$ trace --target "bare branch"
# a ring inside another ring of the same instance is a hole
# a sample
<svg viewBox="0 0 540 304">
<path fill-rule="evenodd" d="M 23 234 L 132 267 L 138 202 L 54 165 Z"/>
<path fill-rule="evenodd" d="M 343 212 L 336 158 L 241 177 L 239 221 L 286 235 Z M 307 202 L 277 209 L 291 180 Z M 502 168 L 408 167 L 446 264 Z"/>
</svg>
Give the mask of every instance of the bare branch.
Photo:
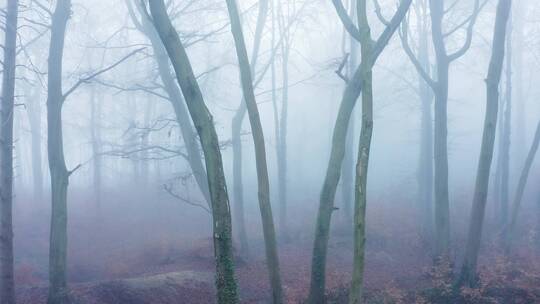
<svg viewBox="0 0 540 304">
<path fill-rule="evenodd" d="M 122 58 L 111 65 L 96 72 L 95 72 L 88 76 L 82 78 L 69 89 L 63 96 L 64 101 L 71 93 L 72 93 L 81 85 L 84 83 L 88 83 L 90 81 L 94 78 L 114 68 L 132 56 L 140 52 L 146 48 L 140 48 L 133 51 Z"/>
</svg>

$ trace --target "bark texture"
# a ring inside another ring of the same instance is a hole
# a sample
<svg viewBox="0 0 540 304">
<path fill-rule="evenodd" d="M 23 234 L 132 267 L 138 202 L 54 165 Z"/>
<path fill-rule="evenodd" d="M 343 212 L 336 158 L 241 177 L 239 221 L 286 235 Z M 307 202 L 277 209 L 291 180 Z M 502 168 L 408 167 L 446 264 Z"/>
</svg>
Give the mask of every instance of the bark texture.
<svg viewBox="0 0 540 304">
<path fill-rule="evenodd" d="M 212 205 L 214 252 L 216 260 L 216 285 L 218 303 L 239 303 L 236 280 L 234 274 L 234 260 L 232 246 L 232 233 L 230 207 L 220 148 L 212 117 L 206 106 L 187 54 L 179 37 L 170 20 L 163 0 L 150 1 L 150 9 L 155 27 L 172 63 L 179 84 L 186 101 L 189 112 L 198 134 L 204 154 L 210 194 Z"/>
<path fill-rule="evenodd" d="M 14 283 L 13 224 L 12 210 L 13 204 L 13 128 L 14 112 L 16 59 L 18 4 L 18 0 L 8 0 L 4 23 L 5 37 L 3 48 L 4 52 L 3 65 L 2 94 L 2 98 L 0 106 L 0 304 L 15 304 Z"/>
<path fill-rule="evenodd" d="M 486 80 L 486 110 L 482 140 L 474 194 L 464 261 L 462 267 L 458 280 L 458 286 L 466 285 L 472 287 L 477 283 L 477 279 L 476 269 L 479 250 L 481 241 L 482 229 L 485 213 L 485 209 L 489 183 L 490 171 L 493 155 L 497 123 L 497 119 L 499 99 L 499 85 L 503 67 L 505 52 L 505 45 L 507 25 L 511 6 L 511 0 L 499 0 L 497 8 L 491 58 L 488 73 Z"/>
<path fill-rule="evenodd" d="M 319 207 L 316 224 L 311 267 L 311 274 L 309 298 L 309 303 L 325 303 L 326 262 L 331 218 L 334 209 L 334 202 L 337 186 L 340 178 L 346 143 L 346 138 L 352 112 L 362 89 L 362 70 L 359 66 L 349 81 L 343 95 L 333 132 L 331 152 L 326 174 L 320 196 Z M 395 14 L 388 24 L 383 32 L 374 45 L 373 50 L 372 65 L 376 61 L 401 22 L 410 6 L 412 0 L 402 0 Z M 339 16 L 347 30 L 352 36 L 359 40 L 360 34 L 348 16 L 340 0 L 332 0 Z"/>
<path fill-rule="evenodd" d="M 47 118 L 48 126 L 48 155 L 51 180 L 52 208 L 50 234 L 49 265 L 49 283 L 48 304 L 58 304 L 69 303 L 66 273 L 67 249 L 67 193 L 70 173 L 67 169 L 64 156 L 62 125 L 62 108 L 65 98 L 62 92 L 62 62 L 66 29 L 71 11 L 71 0 L 58 0 L 53 14 L 51 28 L 51 40 L 49 50 L 48 73 Z"/>
</svg>

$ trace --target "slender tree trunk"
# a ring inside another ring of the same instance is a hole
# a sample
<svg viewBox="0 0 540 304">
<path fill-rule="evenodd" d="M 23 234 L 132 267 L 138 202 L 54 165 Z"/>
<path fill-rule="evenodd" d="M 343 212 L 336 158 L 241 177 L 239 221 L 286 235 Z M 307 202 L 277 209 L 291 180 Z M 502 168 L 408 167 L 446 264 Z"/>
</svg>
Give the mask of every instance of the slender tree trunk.
<svg viewBox="0 0 540 304">
<path fill-rule="evenodd" d="M 511 136 L 512 99 L 512 46 L 512 15 L 510 15 L 508 23 L 506 46 L 505 69 L 505 92 L 504 101 L 505 107 L 503 108 L 504 112 L 502 113 L 503 119 L 503 124 L 500 129 L 502 131 L 500 136 L 501 142 L 500 148 L 501 148 L 499 156 L 501 159 L 500 167 L 501 171 L 500 181 L 499 214 L 498 218 L 500 227 L 505 227 L 508 223 L 509 195 L 510 156 Z"/>
<path fill-rule="evenodd" d="M 51 39 L 49 51 L 48 74 L 47 118 L 48 126 L 48 153 L 50 174 L 51 178 L 52 206 L 49 258 L 49 285 L 48 304 L 58 304 L 69 303 L 66 273 L 67 249 L 67 193 L 70 174 L 66 167 L 63 148 L 62 119 L 62 106 L 65 99 L 62 92 L 62 62 L 66 27 L 71 11 L 71 0 L 58 0 L 52 19 L 51 30 Z"/>
<path fill-rule="evenodd" d="M 479 163 L 477 173 L 475 191 L 474 195 L 464 262 L 462 267 L 457 286 L 467 285 L 471 287 L 476 285 L 478 279 L 476 272 L 477 261 L 481 240 L 482 229 L 485 212 L 485 208 L 489 184 L 490 170 L 492 162 L 497 123 L 497 119 L 499 98 L 499 85 L 503 67 L 505 52 L 505 39 L 508 20 L 512 1 L 510 0 L 499 0 L 497 10 L 494 33 L 492 51 L 488 74 L 486 81 L 486 111 Z"/>
<path fill-rule="evenodd" d="M 99 97 L 97 97 L 96 86 L 94 85 L 90 88 L 91 102 L 90 100 L 91 110 L 91 137 L 93 160 L 92 166 L 95 206 L 98 219 L 101 219 L 102 184 L 102 174 L 101 170 L 102 166 L 101 145 L 101 101 Z"/>
<path fill-rule="evenodd" d="M 34 93 L 27 100 L 27 111 L 30 128 L 31 142 L 32 173 L 33 179 L 33 196 L 35 202 L 40 202 L 43 198 L 43 177 L 42 164 L 41 129 L 42 131 L 41 122 L 41 113 L 42 113 L 39 93 L 39 89 L 34 89 Z"/>
<path fill-rule="evenodd" d="M 420 155 L 418 173 L 418 200 L 419 206 L 422 236 L 427 243 L 433 245 L 433 156 L 433 117 L 432 113 L 433 109 L 433 93 L 429 85 L 423 77 L 419 75 L 419 87 L 421 106 Z M 424 2 L 420 2 L 417 6 L 417 23 L 419 30 L 418 60 L 426 72 L 431 75 L 431 70 L 429 60 L 428 37 L 429 33 L 428 26 L 428 18 L 427 8 Z"/>
<path fill-rule="evenodd" d="M 270 193 L 268 171 L 265 146 L 264 135 L 254 92 L 252 76 L 244 38 L 238 10 L 235 0 L 226 0 L 231 23 L 231 29 L 234 39 L 236 48 L 240 71 L 243 93 L 250 122 L 255 149 L 256 162 L 258 182 L 258 191 L 259 203 L 263 226 L 264 239 L 266 248 L 266 256 L 273 298 L 273 303 L 283 303 L 283 293 L 281 283 L 279 261 L 276 242 L 276 237 L 270 200 Z"/>
<path fill-rule="evenodd" d="M 163 0 L 150 1 L 150 8 L 155 27 L 166 49 L 175 71 L 176 76 L 186 101 L 189 112 L 199 136 L 204 154 L 212 205 L 214 250 L 216 261 L 216 278 L 217 300 L 219 304 L 239 303 L 236 281 L 234 274 L 234 260 L 232 246 L 232 232 L 230 208 L 220 148 L 212 117 L 206 106 L 188 57 L 177 33 L 170 20 Z"/>
<path fill-rule="evenodd" d="M 512 211 L 509 225 L 505 232 L 505 248 L 508 254 L 512 244 L 514 232 L 516 227 L 520 209 L 521 203 L 527 182 L 529 174 L 531 168 L 537 152 L 540 141 L 540 122 L 539 122 L 536 130 L 532 145 L 529 151 L 519 179 L 512 207 Z"/>
<path fill-rule="evenodd" d="M 319 207 L 317 216 L 311 266 L 311 270 L 310 289 L 308 303 L 313 304 L 325 303 L 326 259 L 327 255 L 331 218 L 334 209 L 334 201 L 337 187 L 341 173 L 342 164 L 345 152 L 346 144 L 346 138 L 351 117 L 354 107 L 362 89 L 362 69 L 359 67 L 350 79 L 344 92 L 334 127 L 332 138 L 332 145 L 326 174 L 320 196 Z M 373 52 L 372 64 L 374 64 L 388 42 L 401 22 L 411 4 L 411 0 L 403 0 L 394 16 L 375 44 Z"/>
<path fill-rule="evenodd" d="M 368 23 L 366 8 L 366 0 L 360 0 L 357 7 L 359 23 L 359 30 L 361 34 L 361 49 L 362 63 L 360 67 L 362 75 L 362 123 L 356 168 L 355 185 L 354 239 L 354 248 L 352 280 L 349 295 L 349 304 L 362 304 L 365 243 L 367 192 L 367 178 L 373 127 L 373 99 L 372 70 L 373 44 L 371 36 L 371 30 Z"/>
<path fill-rule="evenodd" d="M 13 233 L 13 220 L 12 216 L 13 198 L 13 128 L 16 61 L 18 4 L 18 0 L 8 0 L 4 23 L 5 37 L 3 48 L 4 52 L 3 64 L 2 97 L 0 108 L 0 272 L 0 304 L 15 304 L 14 281 L 14 272 Z"/>
<path fill-rule="evenodd" d="M 515 140 L 514 151 L 515 167 L 519 168 L 521 160 L 526 157 L 527 135 L 526 115 L 525 115 L 527 99 L 525 92 L 526 81 L 524 81 L 524 65 L 523 54 L 526 53 L 525 46 L 526 37 L 525 28 L 525 22 L 527 19 L 528 5 L 522 1 L 516 1 L 514 9 L 513 8 L 515 18 L 513 18 L 515 37 L 515 67 L 514 71 L 515 75 L 515 115 Z"/>
<path fill-rule="evenodd" d="M 282 240 L 288 240 L 289 235 L 287 221 L 287 128 L 288 110 L 289 88 L 289 60 L 291 43 L 288 22 L 288 17 L 286 22 L 281 22 L 279 28 L 284 42 L 281 44 L 282 52 L 282 93 L 281 112 L 278 119 L 279 123 L 276 149 L 278 178 L 279 210 L 280 236 Z M 285 14 L 282 10 L 281 2 L 278 2 L 278 10 L 281 16 L 285 16 L 289 17 L 289 11 Z"/>
<path fill-rule="evenodd" d="M 436 260 L 445 259 L 449 259 L 450 227 L 448 180 L 447 118 L 447 112 L 449 73 L 449 60 L 446 51 L 442 26 L 442 22 L 444 14 L 444 6 L 443 1 L 435 0 L 430 0 L 430 4 L 432 28 L 432 38 L 436 55 L 437 67 L 437 82 L 434 91 L 435 99 L 434 132 L 434 170 L 435 226 L 435 256 Z"/>
<path fill-rule="evenodd" d="M 175 113 L 176 119 L 181 131 L 188 158 L 188 162 L 192 170 L 196 182 L 202 194 L 210 208 L 212 207 L 208 186 L 206 170 L 204 166 L 196 133 L 190 121 L 188 110 L 186 108 L 185 101 L 179 88 L 174 78 L 171 73 L 167 52 L 164 46 L 139 1 L 135 1 L 135 5 L 141 16 L 141 21 L 139 22 L 133 10 L 131 3 L 132 0 L 126 0 L 129 12 L 135 25 L 151 42 L 160 77 Z"/>
<path fill-rule="evenodd" d="M 242 174 L 242 131 L 242 126 L 246 111 L 246 106 L 243 100 L 233 118 L 232 125 L 232 133 L 231 137 L 232 141 L 233 163 L 233 185 L 235 216 L 237 223 L 239 227 L 238 231 L 238 235 L 240 243 L 240 251 L 243 256 L 249 255 L 249 249 L 245 224 L 244 197 Z M 269 2 L 268 0 L 259 1 L 259 9 L 257 22 L 254 39 L 254 46 L 252 52 L 250 71 L 253 76 L 255 73 L 255 69 L 258 58 L 263 31 L 267 19 Z"/>
<path fill-rule="evenodd" d="M 354 160 L 356 152 L 355 142 L 354 138 L 355 134 L 355 120 L 354 118 L 350 120 L 349 131 L 346 138 L 346 149 L 342 167 L 342 193 L 343 207 L 342 214 L 346 225 L 346 229 L 350 229 L 350 226 L 353 221 L 353 207 L 354 177 Z M 352 79 L 354 71 L 357 69 L 357 64 L 358 42 L 344 31 L 344 35 L 348 35 L 350 47 L 349 62 L 347 72 L 348 79 Z M 350 1 L 350 5 L 349 14 L 352 20 L 356 19 L 356 1 Z M 352 116 L 354 117 L 354 108 Z"/>
</svg>

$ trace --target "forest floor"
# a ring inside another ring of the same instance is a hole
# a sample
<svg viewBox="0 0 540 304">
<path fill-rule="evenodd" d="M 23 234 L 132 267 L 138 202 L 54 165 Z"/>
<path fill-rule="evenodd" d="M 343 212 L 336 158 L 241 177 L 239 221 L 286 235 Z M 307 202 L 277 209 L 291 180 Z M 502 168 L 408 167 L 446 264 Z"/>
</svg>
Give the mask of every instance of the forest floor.
<svg viewBox="0 0 540 304">
<path fill-rule="evenodd" d="M 75 304 L 122 304 L 215 303 L 215 293 L 213 281 L 214 262 L 211 239 L 201 232 L 198 236 L 182 231 L 191 237 L 173 237 L 179 232 L 163 234 L 145 226 L 114 222 L 129 230 L 104 229 L 106 238 L 91 229 L 82 220 L 71 228 L 68 271 L 70 291 Z M 540 252 L 533 249 L 528 233 L 522 233 L 521 246 L 507 259 L 496 246 L 495 237 L 486 236 L 480 261 L 480 285 L 474 289 L 463 289 L 457 298 L 452 296 L 452 264 L 433 268 L 429 252 L 419 236 L 414 221 L 403 221 L 414 217 L 394 211 L 395 217 L 390 219 L 385 209 L 373 211 L 368 227 L 365 278 L 365 303 L 540 303 Z M 47 225 L 44 221 L 36 226 L 28 225 L 16 232 L 20 237 L 16 243 L 16 277 L 18 304 L 46 304 L 48 231 L 39 225 Z M 290 240 L 279 245 L 282 279 L 287 303 L 302 303 L 306 300 L 309 285 L 312 241 L 308 225 L 301 223 L 307 229 L 291 229 Z M 246 259 L 236 258 L 236 273 L 242 303 L 269 303 L 270 294 L 264 257 L 264 244 L 260 238 L 251 238 L 250 243 L 250 257 Z M 352 237 L 336 224 L 330 240 L 327 269 L 328 303 L 347 303 L 347 287 L 350 281 L 352 258 Z M 463 244 L 463 238 L 456 233 L 454 244 Z M 456 253 L 456 266 L 461 258 Z M 196 226 L 200 219 L 190 224 Z M 463 248 L 455 248 L 458 253 Z"/>
</svg>

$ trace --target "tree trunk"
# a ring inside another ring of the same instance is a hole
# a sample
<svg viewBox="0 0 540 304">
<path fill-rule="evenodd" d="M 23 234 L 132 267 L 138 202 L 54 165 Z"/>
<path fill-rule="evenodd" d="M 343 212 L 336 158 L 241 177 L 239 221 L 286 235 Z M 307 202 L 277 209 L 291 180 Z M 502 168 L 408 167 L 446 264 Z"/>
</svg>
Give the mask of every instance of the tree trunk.
<svg viewBox="0 0 540 304">
<path fill-rule="evenodd" d="M 357 7 L 359 23 L 359 29 L 362 39 L 360 39 L 362 63 L 360 67 L 362 75 L 362 123 L 356 168 L 355 186 L 354 239 L 353 269 L 351 286 L 349 294 L 349 304 L 357 304 L 362 303 L 365 243 L 367 192 L 367 178 L 373 126 L 373 99 L 372 70 L 373 44 L 371 36 L 371 30 L 368 23 L 366 8 L 366 0 L 360 0 Z"/>
<path fill-rule="evenodd" d="M 500 184 L 496 187 L 500 189 L 499 202 L 499 210 L 498 219 L 500 227 L 506 227 L 508 223 L 509 195 L 510 154 L 511 140 L 511 128 L 512 106 L 512 39 L 512 14 L 509 17 L 507 33 L 506 46 L 505 71 L 505 92 L 504 101 L 505 107 L 503 108 L 504 112 L 502 113 L 503 119 L 503 124 L 500 128 L 501 131 L 500 138 L 501 143 L 499 147 L 501 148 L 499 153 L 500 161 L 500 171 L 501 169 Z"/>
<path fill-rule="evenodd" d="M 14 281 L 13 226 L 12 210 L 13 204 L 13 121 L 14 113 L 16 58 L 17 36 L 18 0 L 8 0 L 5 18 L 5 39 L 3 47 L 4 51 L 3 65 L 2 96 L 0 108 L 0 272 L 0 304 L 15 304 Z"/>
<path fill-rule="evenodd" d="M 165 5 L 163 0 L 150 1 L 150 8 L 155 27 L 166 49 L 175 71 L 177 79 L 187 103 L 188 109 L 199 136 L 204 154 L 212 205 L 214 250 L 216 261 L 216 276 L 217 302 L 226 304 L 239 302 L 236 281 L 234 274 L 234 262 L 232 246 L 232 232 L 230 208 L 220 148 L 212 117 L 206 106 L 188 57 L 177 33 L 168 17 Z"/>
<path fill-rule="evenodd" d="M 280 22 L 279 25 L 281 38 L 283 39 L 283 43 L 281 44 L 282 54 L 282 93 L 281 112 L 278 118 L 278 132 L 276 148 L 278 179 L 279 209 L 279 215 L 280 239 L 287 241 L 289 236 L 287 221 L 287 128 L 288 110 L 289 88 L 289 60 L 291 43 L 288 23 L 289 25 L 289 12 L 287 12 L 287 22 Z M 285 16 L 280 2 L 278 2 L 278 11 L 281 16 Z"/>
<path fill-rule="evenodd" d="M 424 241 L 431 246 L 433 243 L 433 169 L 433 119 L 432 114 L 433 108 L 433 93 L 430 86 L 423 77 L 419 75 L 419 86 L 421 109 L 420 151 L 419 155 L 418 180 L 418 201 L 420 214 L 421 232 Z M 427 6 L 422 2 L 417 4 L 417 22 L 419 30 L 419 37 L 418 60 L 426 72 L 431 76 L 431 70 L 429 60 L 428 35 L 429 35 Z"/>
<path fill-rule="evenodd" d="M 516 226 L 522 199 L 527 182 L 529 174 L 531 168 L 539 146 L 540 142 L 540 122 L 539 122 L 536 130 L 534 139 L 528 154 L 520 176 L 512 206 L 512 212 L 511 216 L 510 223 L 505 234 L 505 248 L 508 253 L 511 248 L 513 237 L 514 231 Z"/>
<path fill-rule="evenodd" d="M 485 212 L 486 201 L 496 132 L 499 95 L 498 89 L 503 67 L 505 52 L 505 39 L 508 19 L 511 7 L 511 0 L 499 0 L 498 4 L 494 30 L 492 51 L 488 74 L 486 80 L 486 110 L 481 148 L 474 195 L 464 262 L 462 267 L 457 286 L 466 285 L 470 287 L 475 286 L 478 280 L 476 270 L 478 256 L 481 240 L 482 229 Z"/>
<path fill-rule="evenodd" d="M 273 298 L 273 303 L 283 303 L 283 293 L 281 283 L 279 261 L 276 242 L 276 237 L 270 200 L 270 195 L 268 171 L 265 146 L 264 135 L 254 92 L 252 76 L 237 5 L 235 0 L 227 0 L 227 4 L 231 25 L 231 30 L 234 38 L 239 65 L 243 94 L 250 122 L 255 149 L 256 164 L 258 181 L 258 195 L 263 227 L 264 238 L 266 249 L 266 256 Z"/>
<path fill-rule="evenodd" d="M 502 111 L 504 112 L 499 115 L 499 121 L 503 123 L 499 127 L 499 146 L 498 144 L 499 153 L 495 189 L 498 192 L 495 198 L 497 220 L 500 227 L 505 227 L 508 223 L 508 194 L 510 170 L 510 141 L 512 110 L 512 15 L 509 16 L 508 26 L 506 40 L 505 75 L 505 92 L 503 100 L 504 100 Z"/>
<path fill-rule="evenodd" d="M 341 173 L 342 164 L 345 152 L 346 144 L 346 138 L 350 121 L 351 115 L 362 88 L 362 70 L 359 66 L 348 82 L 344 92 L 336 120 L 332 137 L 332 144 L 329 161 L 323 185 L 321 192 L 315 230 L 315 234 L 312 257 L 309 299 L 309 303 L 315 304 L 324 303 L 325 299 L 325 288 L 326 260 L 331 219 L 332 214 L 334 210 L 334 201 L 337 187 Z M 373 52 L 372 64 L 374 64 L 386 45 L 401 22 L 411 4 L 411 0 L 403 0 L 394 16 L 375 44 Z"/>
<path fill-rule="evenodd" d="M 203 163 L 196 133 L 190 122 L 189 114 L 186 108 L 184 99 L 180 90 L 171 73 L 168 55 L 158 35 L 140 4 L 135 0 L 135 4 L 141 16 L 140 24 L 132 11 L 131 0 L 127 0 L 128 8 L 133 21 L 137 27 L 151 42 L 154 53 L 154 57 L 157 63 L 160 77 L 175 113 L 176 120 L 179 126 L 186 149 L 189 164 L 193 173 L 196 182 L 202 194 L 210 208 L 212 207 L 208 186 L 206 170 Z"/>
<path fill-rule="evenodd" d="M 47 118 L 48 126 L 48 150 L 49 166 L 51 179 L 52 205 L 49 258 L 49 285 L 48 304 L 58 304 L 69 303 L 66 274 L 67 246 L 67 194 L 69 179 L 69 173 L 66 167 L 63 148 L 62 121 L 62 107 L 64 100 L 62 89 L 62 61 L 66 27 L 71 11 L 71 0 L 59 0 L 52 18 L 51 31 L 51 39 L 49 51 L 48 74 Z"/>
<path fill-rule="evenodd" d="M 102 182 L 102 174 L 101 170 L 102 166 L 101 145 L 101 99 L 95 95 L 97 95 L 95 84 L 90 88 L 91 99 L 90 103 L 91 107 L 91 140 L 93 159 L 92 168 L 95 205 L 98 219 L 101 219 Z"/>
<path fill-rule="evenodd" d="M 234 208 L 235 218 L 239 227 L 238 230 L 238 235 L 240 243 L 240 251 L 243 256 L 249 255 L 249 249 L 245 224 L 244 197 L 242 174 L 242 126 L 246 111 L 246 106 L 243 99 L 233 118 L 231 132 L 233 159 L 233 180 Z M 252 52 L 250 71 L 253 76 L 255 73 L 255 69 L 258 58 L 263 31 L 265 25 L 268 12 L 269 0 L 263 0 L 259 2 L 259 9 L 257 22 L 254 39 L 254 46 Z"/>
<path fill-rule="evenodd" d="M 435 256 L 436 260 L 449 258 L 450 228 L 449 201 L 448 186 L 448 161 L 447 138 L 447 112 L 449 68 L 449 61 L 445 45 L 442 26 L 442 22 L 444 14 L 444 6 L 443 1 L 435 0 L 430 0 L 430 5 L 432 28 L 432 38 L 435 51 L 437 66 L 437 83 L 434 89 L 435 100 L 434 131 L 434 175 L 435 221 Z"/>
<path fill-rule="evenodd" d="M 28 119 L 29 120 L 31 140 L 32 175 L 33 179 L 33 192 L 34 202 L 40 202 L 43 198 L 43 180 L 42 159 L 41 134 L 42 130 L 41 123 L 41 104 L 39 92 L 39 89 L 35 88 L 32 95 L 26 99 Z M 27 92 L 32 90 L 29 87 Z"/>
<path fill-rule="evenodd" d="M 353 220 L 353 192 L 354 194 L 353 183 L 354 167 L 355 165 L 354 160 L 356 152 L 355 142 L 354 138 L 355 134 L 355 120 L 354 118 L 350 120 L 349 131 L 346 138 L 346 147 L 345 154 L 342 166 L 342 192 L 343 210 L 341 210 L 345 224 L 346 224 L 345 228 L 349 230 Z M 350 52 L 349 57 L 349 62 L 347 72 L 348 79 L 352 79 L 354 71 L 357 69 L 357 61 L 358 43 L 354 38 L 349 35 Z M 356 20 L 356 5 L 355 1 L 350 1 L 350 5 L 349 14 L 352 20 Z M 352 117 L 354 117 L 354 108 L 353 110 Z M 347 35 L 346 30 L 343 34 Z"/>
</svg>

